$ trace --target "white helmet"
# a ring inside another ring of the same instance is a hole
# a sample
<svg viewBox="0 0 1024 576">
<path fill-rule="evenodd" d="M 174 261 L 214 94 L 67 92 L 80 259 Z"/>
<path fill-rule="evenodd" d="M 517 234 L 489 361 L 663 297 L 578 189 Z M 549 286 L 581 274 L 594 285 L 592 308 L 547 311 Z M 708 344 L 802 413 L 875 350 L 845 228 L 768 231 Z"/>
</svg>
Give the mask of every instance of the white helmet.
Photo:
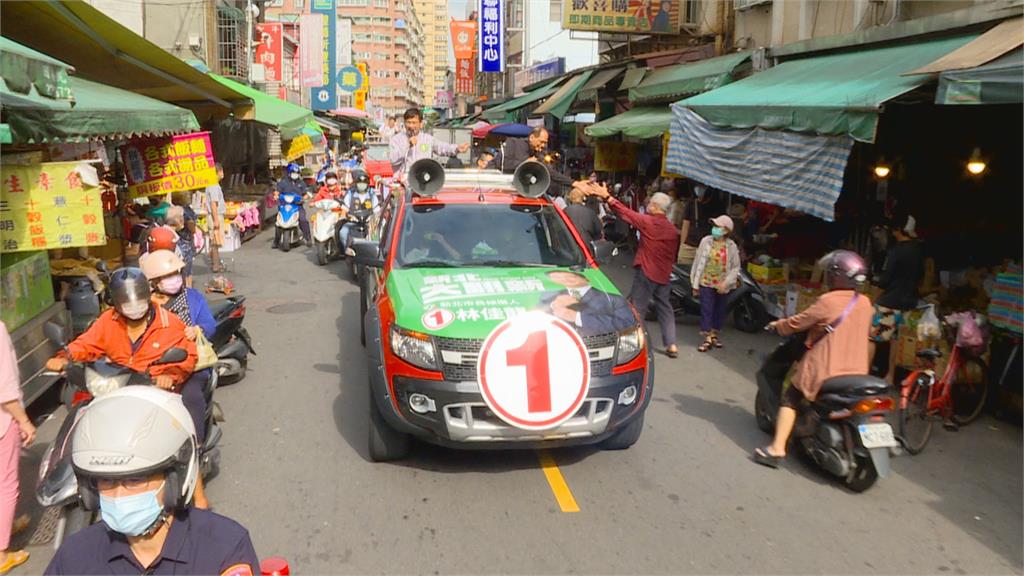
<svg viewBox="0 0 1024 576">
<path fill-rule="evenodd" d="M 179 395 L 150 386 L 128 386 L 99 397 L 84 409 L 84 413 L 75 425 L 72 437 L 72 464 L 78 476 L 83 503 L 87 509 L 96 509 L 98 502 L 95 479 L 130 478 L 165 472 L 164 507 L 167 511 L 183 508 L 191 499 L 196 484 L 199 465 L 199 450 L 193 422 Z"/>
</svg>

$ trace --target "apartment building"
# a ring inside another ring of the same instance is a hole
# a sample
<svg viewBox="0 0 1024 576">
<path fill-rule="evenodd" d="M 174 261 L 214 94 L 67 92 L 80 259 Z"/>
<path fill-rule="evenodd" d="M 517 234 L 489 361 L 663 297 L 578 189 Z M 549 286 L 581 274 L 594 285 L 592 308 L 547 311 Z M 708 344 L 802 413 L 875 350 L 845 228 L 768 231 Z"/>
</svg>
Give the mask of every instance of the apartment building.
<svg viewBox="0 0 1024 576">
<path fill-rule="evenodd" d="M 420 19 L 423 28 L 424 38 L 424 89 L 425 103 L 434 103 L 438 91 L 445 91 L 445 76 L 450 67 L 448 51 L 449 43 L 449 18 L 446 0 L 413 0 L 416 12 Z"/>
</svg>

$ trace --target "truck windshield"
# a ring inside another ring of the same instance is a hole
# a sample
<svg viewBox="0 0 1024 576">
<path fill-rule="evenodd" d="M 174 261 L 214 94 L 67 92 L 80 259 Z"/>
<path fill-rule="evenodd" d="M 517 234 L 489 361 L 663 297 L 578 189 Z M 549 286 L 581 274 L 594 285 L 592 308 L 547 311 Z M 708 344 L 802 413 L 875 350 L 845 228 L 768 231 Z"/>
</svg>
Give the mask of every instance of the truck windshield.
<svg viewBox="0 0 1024 576">
<path fill-rule="evenodd" d="M 411 205 L 405 214 L 399 235 L 395 263 L 399 267 L 543 266 L 581 266 L 586 264 L 584 253 L 553 206 L 494 204 Z"/>
</svg>

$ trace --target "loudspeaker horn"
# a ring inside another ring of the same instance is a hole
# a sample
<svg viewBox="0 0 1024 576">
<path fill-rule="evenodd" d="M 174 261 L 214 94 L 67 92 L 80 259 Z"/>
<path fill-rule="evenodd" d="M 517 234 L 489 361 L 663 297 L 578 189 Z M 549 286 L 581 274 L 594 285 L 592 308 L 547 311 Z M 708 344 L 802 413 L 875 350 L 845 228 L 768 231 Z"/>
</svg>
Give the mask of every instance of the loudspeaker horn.
<svg viewBox="0 0 1024 576">
<path fill-rule="evenodd" d="M 435 195 L 442 189 L 445 179 L 445 172 L 441 164 L 432 159 L 426 158 L 415 161 L 408 170 L 408 186 L 412 192 L 421 196 L 431 197 Z"/>
<path fill-rule="evenodd" d="M 513 177 L 513 183 L 518 193 L 522 196 L 529 198 L 537 198 L 547 192 L 551 182 L 550 173 L 545 165 L 536 161 L 528 161 L 521 164 L 515 171 Z"/>
</svg>

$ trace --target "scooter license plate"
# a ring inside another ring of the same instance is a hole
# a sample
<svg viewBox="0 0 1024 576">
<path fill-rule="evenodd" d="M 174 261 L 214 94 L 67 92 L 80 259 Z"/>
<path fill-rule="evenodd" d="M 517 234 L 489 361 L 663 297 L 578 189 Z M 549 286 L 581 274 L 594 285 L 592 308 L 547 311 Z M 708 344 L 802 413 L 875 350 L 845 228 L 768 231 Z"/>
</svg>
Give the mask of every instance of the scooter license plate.
<svg viewBox="0 0 1024 576">
<path fill-rule="evenodd" d="M 887 423 L 874 423 L 872 424 L 860 424 L 858 428 L 861 440 L 864 447 L 870 449 L 874 448 L 893 447 L 898 445 L 891 426 Z"/>
</svg>

